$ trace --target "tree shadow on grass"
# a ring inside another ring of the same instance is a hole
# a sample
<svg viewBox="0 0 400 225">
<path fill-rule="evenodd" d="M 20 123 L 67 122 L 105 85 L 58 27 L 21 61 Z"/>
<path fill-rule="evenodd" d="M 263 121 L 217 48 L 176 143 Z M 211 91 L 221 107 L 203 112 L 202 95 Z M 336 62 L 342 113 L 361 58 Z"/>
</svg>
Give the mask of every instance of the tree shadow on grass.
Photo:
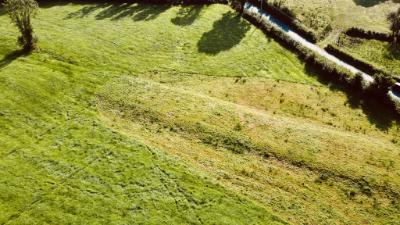
<svg viewBox="0 0 400 225">
<path fill-rule="evenodd" d="M 107 3 L 107 0 L 36 0 L 38 3 L 40 8 L 50 8 L 56 6 L 63 6 L 71 4 L 78 4 L 82 5 L 87 4 L 103 4 Z"/>
<path fill-rule="evenodd" d="M 5 9 L 0 5 L 0 16 L 4 15 L 6 12 Z M 1 1 L 0 1 L 1 2 Z M 0 4 L 1 4 L 1 3 Z"/>
<path fill-rule="evenodd" d="M 358 5 L 365 7 L 372 7 L 378 4 L 388 1 L 391 1 L 389 0 L 353 0 L 357 6 Z M 400 1 L 400 0 L 390 0 L 395 3 L 399 3 Z"/>
<path fill-rule="evenodd" d="M 92 5 L 86 6 L 77 11 L 73 12 L 68 14 L 64 19 L 82 18 L 83 18 L 93 13 L 97 10 L 103 8 L 107 6 L 106 4 L 94 4 L 96 5 Z"/>
<path fill-rule="evenodd" d="M 101 11 L 97 13 L 95 17 L 97 20 L 101 20 L 109 18 L 113 18 L 115 16 L 128 10 L 132 7 L 132 4 L 130 3 L 124 3 L 122 4 L 110 4 L 105 7 Z"/>
<path fill-rule="evenodd" d="M 112 3 L 96 3 L 92 5 L 85 6 L 79 10 L 71 13 L 66 16 L 65 19 L 82 18 L 90 15 L 91 14 L 95 14 L 95 18 L 98 20 L 102 20 L 106 19 L 117 20 L 125 18 L 131 18 L 135 21 L 146 21 L 151 20 L 157 18 L 160 14 L 164 12 L 171 7 L 169 4 L 151 4 L 128 2 L 114 2 Z"/>
<path fill-rule="evenodd" d="M 324 73 L 307 64 L 306 65 L 306 73 L 317 78 L 319 82 L 329 87 L 330 91 L 339 91 L 345 94 L 347 98 L 346 105 L 354 109 L 361 109 L 367 117 L 369 122 L 374 125 L 379 129 L 383 131 L 388 131 L 392 126 L 394 122 L 400 127 L 400 116 L 394 112 L 394 111 L 388 103 L 383 101 L 381 97 L 362 94 L 361 91 L 349 86 L 344 85 L 341 83 L 334 81 L 329 77 L 323 75 Z"/>
<path fill-rule="evenodd" d="M 232 12 L 228 12 L 223 15 L 221 19 L 215 22 L 212 30 L 208 32 L 203 34 L 197 45 L 199 52 L 214 55 L 232 48 L 236 45 L 239 44 L 246 34 L 251 28 L 250 24 L 243 20 L 240 15 Z"/>
<path fill-rule="evenodd" d="M 390 46 L 388 46 L 387 51 L 385 55 L 386 58 L 392 60 L 400 60 L 400 48 L 391 46 L 391 43 L 390 45 L 389 43 Z"/>
<path fill-rule="evenodd" d="M 112 20 L 117 20 L 129 17 L 132 17 L 143 10 L 143 6 L 141 5 L 131 5 L 131 6 L 125 9 L 126 10 L 121 10 L 121 11 L 113 15 L 112 14 Z"/>
<path fill-rule="evenodd" d="M 202 5 L 195 5 L 193 6 L 182 6 L 179 10 L 176 17 L 172 19 L 171 20 L 172 23 L 178 26 L 188 26 L 192 24 L 200 14 L 204 6 Z"/>
<path fill-rule="evenodd" d="M 143 21 L 141 20 L 147 21 L 155 19 L 161 14 L 166 11 L 170 8 L 170 5 L 151 5 L 141 4 L 140 3 L 138 12 L 134 15 L 133 16 L 133 20 L 136 21 Z"/>
<path fill-rule="evenodd" d="M 22 56 L 24 56 L 30 54 L 26 51 L 22 50 L 16 50 L 4 56 L 3 59 L 0 60 L 0 70 L 2 69 L 11 63 L 15 60 Z"/>
</svg>

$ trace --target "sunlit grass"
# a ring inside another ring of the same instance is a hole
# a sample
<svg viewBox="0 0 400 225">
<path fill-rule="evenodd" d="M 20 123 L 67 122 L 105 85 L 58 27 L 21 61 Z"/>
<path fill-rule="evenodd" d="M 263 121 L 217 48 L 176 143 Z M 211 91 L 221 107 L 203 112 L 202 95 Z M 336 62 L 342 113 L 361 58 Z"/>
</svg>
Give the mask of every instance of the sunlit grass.
<svg viewBox="0 0 400 225">
<path fill-rule="evenodd" d="M 15 54 L 17 31 L 10 23 L 6 15 L 0 16 L 0 174 L 0 223 L 8 221 L 15 224 L 85 224 L 89 223 L 114 224 L 141 223 L 152 224 L 267 224 L 284 220 L 294 223 L 335 224 L 355 224 L 392 222 L 398 220 L 397 200 L 389 190 L 398 188 L 398 162 L 399 132 L 397 123 L 385 114 L 373 114 L 369 108 L 360 108 L 335 85 L 327 86 L 292 53 L 237 16 L 226 6 L 173 7 L 130 4 L 63 4 L 50 2 L 42 8 L 33 23 L 39 40 L 40 50 L 28 56 Z M 129 87 L 129 81 L 134 79 L 143 80 Z"/>
<path fill-rule="evenodd" d="M 365 61 L 385 71 L 390 74 L 395 75 L 400 75 L 400 50 L 395 49 L 391 44 L 391 43 L 374 40 L 366 40 L 355 38 L 346 37 L 341 39 L 341 46 L 343 50 L 353 55 L 357 58 Z"/>
<path fill-rule="evenodd" d="M 389 25 L 385 18 L 387 14 L 400 6 L 399 2 L 391 1 L 367 0 L 337 0 L 333 1 L 327 0 L 287 0 L 282 2 L 283 4 L 293 10 L 297 18 L 301 20 L 305 25 L 313 29 L 317 32 L 323 32 L 326 26 L 330 25 L 335 30 L 344 30 L 353 27 L 359 27 L 368 30 L 372 30 L 382 32 L 389 32 Z"/>
</svg>

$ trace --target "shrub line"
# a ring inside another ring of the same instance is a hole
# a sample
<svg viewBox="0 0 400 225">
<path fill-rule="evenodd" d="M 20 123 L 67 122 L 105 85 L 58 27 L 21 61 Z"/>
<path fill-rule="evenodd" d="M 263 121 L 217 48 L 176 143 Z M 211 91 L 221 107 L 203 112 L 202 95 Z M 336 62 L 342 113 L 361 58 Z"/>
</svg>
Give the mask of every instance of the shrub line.
<svg viewBox="0 0 400 225">
<path fill-rule="evenodd" d="M 338 47 L 331 44 L 330 44 L 325 47 L 326 51 L 331 54 L 335 56 L 343 61 L 355 66 L 364 72 L 372 75 L 380 73 L 390 77 L 391 75 L 387 73 L 381 69 L 375 68 L 377 67 L 373 65 L 355 57 L 349 53 L 345 52 Z"/>
<path fill-rule="evenodd" d="M 361 28 L 355 27 L 353 27 L 344 32 L 347 35 L 351 37 L 355 37 L 365 39 L 371 40 L 372 39 L 387 42 L 393 42 L 393 37 L 391 34 L 387 33 L 377 32 L 375 31 L 365 30 Z"/>
<path fill-rule="evenodd" d="M 388 92 L 393 84 L 392 76 L 378 69 L 359 60 L 353 59 L 356 65 L 361 65 L 364 69 L 372 72 L 371 74 L 378 78 L 370 85 L 366 85 L 363 81 L 362 74 L 354 74 L 350 71 L 342 67 L 311 50 L 306 48 L 279 29 L 268 23 L 260 19 L 259 15 L 245 10 L 242 12 L 242 17 L 260 29 L 267 35 L 271 37 L 279 43 L 295 53 L 303 60 L 306 62 L 306 66 L 309 66 L 314 69 L 320 74 L 326 76 L 330 81 L 336 82 L 353 91 L 357 92 L 365 98 L 370 98 L 372 95 L 382 99 L 382 105 L 390 108 L 399 114 L 400 110 L 392 100 L 388 97 Z M 339 51 L 332 50 L 330 46 L 329 51 L 336 51 L 333 55 L 345 62 L 348 62 L 350 57 L 344 57 L 344 54 L 339 54 Z M 347 64 L 352 65 L 352 62 Z"/>
<path fill-rule="evenodd" d="M 251 3 L 259 8 L 263 9 L 264 10 L 275 17 L 288 25 L 297 33 L 307 40 L 313 43 L 317 43 L 317 42 L 320 38 L 317 34 L 307 27 L 302 24 L 292 15 L 290 14 L 294 14 L 287 8 L 280 8 L 264 0 L 248 0 L 247 2 Z"/>
</svg>

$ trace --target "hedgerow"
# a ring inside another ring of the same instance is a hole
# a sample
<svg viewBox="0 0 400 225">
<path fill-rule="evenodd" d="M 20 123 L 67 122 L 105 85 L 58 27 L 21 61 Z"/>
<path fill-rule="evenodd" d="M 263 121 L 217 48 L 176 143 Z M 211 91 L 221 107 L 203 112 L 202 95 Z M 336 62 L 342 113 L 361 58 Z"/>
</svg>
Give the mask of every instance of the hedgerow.
<svg viewBox="0 0 400 225">
<path fill-rule="evenodd" d="M 249 2 L 260 8 L 261 8 L 267 12 L 280 20 L 285 23 L 289 25 L 292 29 L 298 33 L 303 37 L 309 41 L 313 43 L 316 43 L 320 38 L 317 34 L 307 27 L 302 24 L 296 19 L 294 14 L 291 10 L 286 7 L 279 4 L 270 3 L 264 0 L 261 1 L 257 0 L 248 0 L 248 2 Z"/>
<path fill-rule="evenodd" d="M 266 34 L 274 38 L 278 42 L 296 53 L 301 59 L 305 60 L 307 66 L 309 66 L 331 81 L 336 82 L 354 91 L 359 92 L 367 98 L 373 95 L 382 99 L 383 104 L 394 108 L 394 105 L 387 96 L 387 92 L 394 83 L 391 76 L 376 68 L 371 65 L 365 64 L 364 66 L 362 61 L 357 61 L 349 56 L 348 59 L 345 57 L 339 57 L 344 55 L 337 54 L 341 51 L 333 47 L 329 47 L 330 53 L 335 52 L 337 57 L 342 59 L 343 61 L 353 63 L 360 65 L 370 72 L 374 76 L 378 78 L 370 85 L 365 85 L 361 74 L 354 74 L 346 69 L 330 61 L 324 57 L 306 48 L 296 41 L 295 41 L 280 29 L 275 27 L 267 22 L 260 20 L 260 15 L 249 11 L 243 11 L 243 17 L 253 24 L 258 27 Z"/>
<path fill-rule="evenodd" d="M 329 44 L 325 49 L 327 52 L 348 63 L 356 67 L 362 71 L 369 74 L 373 75 L 374 74 L 383 74 L 387 76 L 391 76 L 379 68 L 377 68 L 373 65 L 357 58 L 343 51 L 337 47 L 333 45 Z"/>
<path fill-rule="evenodd" d="M 344 32 L 346 33 L 345 34 L 349 36 L 354 37 L 371 40 L 371 39 L 388 42 L 392 42 L 393 41 L 393 37 L 392 35 L 388 33 L 384 33 L 373 31 L 365 30 L 361 28 L 353 27 Z"/>
</svg>

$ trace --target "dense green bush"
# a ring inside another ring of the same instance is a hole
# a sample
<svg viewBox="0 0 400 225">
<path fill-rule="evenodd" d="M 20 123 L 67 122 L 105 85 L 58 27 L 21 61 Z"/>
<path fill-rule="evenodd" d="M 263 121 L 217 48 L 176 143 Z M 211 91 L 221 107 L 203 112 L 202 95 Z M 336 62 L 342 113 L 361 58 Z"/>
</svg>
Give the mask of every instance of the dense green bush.
<svg viewBox="0 0 400 225">
<path fill-rule="evenodd" d="M 369 39 L 369 40 L 373 39 L 381 41 L 390 42 L 394 41 L 393 40 L 393 36 L 391 34 L 378 32 L 374 31 L 365 30 L 361 28 L 352 27 L 345 32 L 346 35 L 353 37 L 361 38 L 365 39 Z"/>
<path fill-rule="evenodd" d="M 400 7 L 397 11 L 390 13 L 387 17 L 387 19 L 390 23 L 390 30 L 392 31 L 393 43 L 396 47 L 399 43 L 400 39 Z"/>
<path fill-rule="evenodd" d="M 381 96 L 383 97 L 387 95 L 387 94 L 390 89 L 395 83 L 394 79 L 391 77 L 386 76 L 385 74 L 379 73 L 377 74 L 375 74 L 374 78 L 375 78 L 374 82 L 372 84 L 367 90 L 370 94 Z"/>
</svg>

